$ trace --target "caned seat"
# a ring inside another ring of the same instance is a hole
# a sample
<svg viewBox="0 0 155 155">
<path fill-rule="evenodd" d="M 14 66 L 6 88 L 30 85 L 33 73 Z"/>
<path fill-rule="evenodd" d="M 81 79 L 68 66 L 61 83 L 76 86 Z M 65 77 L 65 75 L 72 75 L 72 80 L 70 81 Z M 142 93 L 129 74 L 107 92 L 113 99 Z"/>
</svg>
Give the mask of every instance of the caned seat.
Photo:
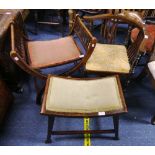
<svg viewBox="0 0 155 155">
<path fill-rule="evenodd" d="M 49 75 L 46 84 L 41 111 L 41 114 L 48 115 L 48 129 L 46 143 L 51 143 L 51 134 L 61 135 L 62 134 L 69 134 L 100 133 L 115 133 L 115 139 L 119 139 L 118 131 L 119 123 L 119 115 L 122 113 L 127 112 L 127 110 L 119 78 L 118 76 L 114 76 L 96 79 L 76 79 L 68 78 L 56 77 Z M 84 130 L 55 131 L 51 130 L 53 129 L 54 120 L 55 116 L 64 117 L 85 117 L 108 116 L 113 116 L 114 129 L 102 130 Z"/>
<path fill-rule="evenodd" d="M 130 69 L 130 64 L 128 59 L 127 50 L 125 46 L 121 45 L 115 45 L 103 44 L 97 43 L 93 53 L 92 54 L 88 60 L 86 64 L 86 69 L 87 71 L 91 71 L 106 72 L 124 73 L 129 73 Z"/>
<path fill-rule="evenodd" d="M 51 40 L 47 41 L 30 41 L 29 40 L 28 45 L 30 60 L 30 64 L 32 68 L 43 68 L 49 66 L 53 66 L 61 64 L 66 62 L 66 63 L 74 61 L 80 59 L 80 52 L 75 43 L 71 35 L 60 39 Z"/>
<path fill-rule="evenodd" d="M 139 52 L 139 48 L 144 37 L 143 22 L 143 21 L 140 16 L 136 13 L 132 12 L 125 12 L 125 11 L 119 14 L 104 14 L 92 16 L 85 16 L 83 17 L 85 21 L 91 23 L 99 20 L 103 22 L 102 26 L 101 26 L 104 42 L 97 43 L 95 48 L 93 52 L 86 63 L 86 71 L 88 72 L 92 72 L 102 74 L 114 74 L 125 75 L 127 76 L 126 85 L 126 87 L 129 83 L 131 79 L 136 78 L 133 75 L 139 62 L 141 57 L 141 53 Z M 129 35 L 132 28 L 137 28 L 139 31 L 139 33 L 135 41 L 136 42 L 130 42 L 128 38 L 129 38 Z M 128 29 L 126 29 L 126 32 L 121 34 L 124 37 L 121 37 L 125 40 L 121 43 L 123 45 L 120 45 L 120 38 L 119 32 L 120 28 L 120 23 L 122 23 L 128 25 Z M 118 45 L 118 41 L 119 39 L 119 43 Z"/>
</svg>

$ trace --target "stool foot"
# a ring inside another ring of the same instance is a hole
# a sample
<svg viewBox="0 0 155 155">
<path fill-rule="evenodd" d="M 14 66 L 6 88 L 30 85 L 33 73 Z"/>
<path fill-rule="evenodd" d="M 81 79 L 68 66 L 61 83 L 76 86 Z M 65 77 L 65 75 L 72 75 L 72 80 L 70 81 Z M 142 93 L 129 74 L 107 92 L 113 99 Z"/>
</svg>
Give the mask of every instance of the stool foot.
<svg viewBox="0 0 155 155">
<path fill-rule="evenodd" d="M 51 137 L 51 133 L 53 128 L 54 122 L 54 116 L 48 116 L 48 124 L 47 135 L 47 139 L 45 141 L 46 144 L 51 143 L 52 143 Z"/>
<path fill-rule="evenodd" d="M 46 139 L 45 142 L 47 144 L 52 143 L 51 137 L 50 139 Z"/>
<path fill-rule="evenodd" d="M 119 140 L 119 117 L 120 116 L 117 115 L 113 116 L 113 121 L 115 133 L 115 137 L 114 138 L 115 140 Z"/>
<path fill-rule="evenodd" d="M 114 140 L 120 140 L 120 138 L 118 137 L 114 137 Z"/>
</svg>

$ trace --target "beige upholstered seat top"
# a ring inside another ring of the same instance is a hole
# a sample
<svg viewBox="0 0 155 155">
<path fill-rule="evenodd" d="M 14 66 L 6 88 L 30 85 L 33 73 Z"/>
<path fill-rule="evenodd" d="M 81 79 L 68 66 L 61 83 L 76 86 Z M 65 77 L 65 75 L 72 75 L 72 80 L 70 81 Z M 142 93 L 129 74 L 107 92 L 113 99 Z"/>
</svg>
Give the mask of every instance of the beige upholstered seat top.
<svg viewBox="0 0 155 155">
<path fill-rule="evenodd" d="M 86 64 L 86 70 L 93 71 L 109 72 L 124 73 L 129 73 L 130 69 L 130 65 L 128 59 L 126 47 L 122 45 L 118 45 L 104 44 L 97 43 L 95 48 L 94 51 L 91 56 L 88 60 Z"/>
<path fill-rule="evenodd" d="M 56 65 L 58 65 L 63 63 L 72 61 L 78 59 L 79 59 L 80 53 L 74 42 L 73 38 L 70 35 L 69 37 L 65 37 L 60 39 L 45 41 L 32 41 L 28 42 L 28 46 L 30 59 L 31 63 L 30 65 L 34 68 L 41 68 L 50 66 L 58 64 Z"/>
<path fill-rule="evenodd" d="M 115 77 L 111 77 L 93 80 L 84 80 L 68 79 L 53 77 L 50 78 L 47 96 L 46 99 L 46 111 L 51 112 L 59 112 L 78 113 L 96 113 L 105 115 L 106 112 L 111 111 L 119 110 L 123 110 L 123 102 L 121 98 L 120 94 L 116 77 L 114 76 Z"/>
</svg>

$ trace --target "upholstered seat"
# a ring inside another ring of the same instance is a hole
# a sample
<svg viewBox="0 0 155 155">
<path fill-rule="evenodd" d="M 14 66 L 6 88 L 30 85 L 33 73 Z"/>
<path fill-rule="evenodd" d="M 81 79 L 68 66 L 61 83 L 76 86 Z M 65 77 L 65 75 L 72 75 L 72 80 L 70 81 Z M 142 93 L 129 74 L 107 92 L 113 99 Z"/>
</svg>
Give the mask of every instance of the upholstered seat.
<svg viewBox="0 0 155 155">
<path fill-rule="evenodd" d="M 128 59 L 126 47 L 122 45 L 118 45 L 104 44 L 97 43 L 93 53 L 92 54 L 88 60 L 86 64 L 86 70 L 89 71 L 109 72 L 124 73 L 129 73 L 130 69 L 130 65 Z"/>
<path fill-rule="evenodd" d="M 119 115 L 122 113 L 127 112 L 127 110 L 122 90 L 119 78 L 118 76 L 113 76 L 104 78 L 96 79 L 78 79 L 57 77 L 49 75 L 47 80 L 42 104 L 41 113 L 48 116 L 48 126 L 46 143 L 51 143 L 51 135 L 76 134 L 82 134 L 89 133 L 93 134 L 102 133 L 115 133 L 115 139 L 118 140 L 119 138 Z M 74 130 L 60 131 L 53 130 L 54 121 L 56 116 L 63 117 L 81 117 L 112 116 L 113 118 L 113 122 L 114 128 L 106 130 Z"/>
<path fill-rule="evenodd" d="M 42 111 L 42 113 L 51 114 L 52 112 L 61 113 L 82 113 L 86 114 L 91 113 L 97 113 L 97 115 L 106 115 L 106 113 L 110 112 L 112 113 L 118 111 L 118 114 L 120 111 L 124 111 L 124 105 L 118 84 L 118 82 L 115 76 L 111 77 L 103 78 L 102 79 L 88 80 L 66 79 L 57 77 L 51 77 L 49 81 L 48 91 L 47 92 L 46 101 L 44 101 L 44 105 Z"/>
<path fill-rule="evenodd" d="M 147 37 L 144 38 L 141 44 L 140 49 L 141 52 L 151 52 L 155 41 L 155 25 L 145 25 L 145 28 Z M 136 39 L 139 32 L 140 31 L 136 28 L 132 30 L 131 35 L 131 40 L 134 42 Z"/>
<path fill-rule="evenodd" d="M 82 17 L 90 24 L 96 21 L 96 22 L 100 20 L 103 23 L 101 27 L 102 32 L 101 34 L 103 38 L 104 42 L 99 42 L 103 44 L 96 44 L 96 46 L 94 50 L 88 59 L 86 63 L 86 69 L 87 73 L 92 72 L 96 74 L 100 74 L 100 76 L 104 76 L 108 74 L 117 74 L 122 75 L 126 77 L 126 81 L 124 85 L 126 87 L 129 85 L 130 81 L 138 77 L 137 76 L 133 76 L 136 70 L 136 68 L 141 58 L 141 54 L 139 51 L 139 47 L 144 37 L 144 25 L 143 21 L 140 16 L 136 13 L 134 12 L 125 11 L 119 14 L 104 14 L 92 16 L 88 16 Z M 132 28 L 138 28 L 139 32 L 139 34 L 135 41 L 133 43 L 129 40 Z M 126 27 L 122 32 L 123 37 L 121 38 L 124 40 L 117 40 L 120 36 L 120 24 L 122 24 L 123 23 Z M 124 45 L 118 45 L 118 42 L 122 44 Z"/>
<path fill-rule="evenodd" d="M 42 68 L 50 66 L 58 65 L 66 62 L 67 63 L 76 60 L 78 60 L 80 55 L 79 49 L 77 48 L 73 39 L 71 36 L 70 36 L 59 39 L 46 41 L 32 41 L 28 42 L 29 55 L 30 59 L 30 64 L 32 68 Z"/>
</svg>

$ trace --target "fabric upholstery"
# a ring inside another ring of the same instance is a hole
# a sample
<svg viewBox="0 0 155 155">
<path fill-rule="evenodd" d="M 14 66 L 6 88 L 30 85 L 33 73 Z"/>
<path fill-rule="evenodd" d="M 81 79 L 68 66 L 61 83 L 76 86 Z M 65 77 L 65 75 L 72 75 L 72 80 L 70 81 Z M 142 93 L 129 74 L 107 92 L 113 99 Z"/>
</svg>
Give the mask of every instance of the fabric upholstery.
<svg viewBox="0 0 155 155">
<path fill-rule="evenodd" d="M 104 71 L 120 73 L 129 73 L 130 69 L 130 65 L 128 61 L 127 51 L 125 46 L 121 45 L 119 45 L 103 44 L 97 43 L 95 48 L 94 51 L 91 56 L 88 60 L 86 64 L 86 70 L 93 71 Z"/>
<path fill-rule="evenodd" d="M 82 80 L 68 79 L 53 77 L 51 77 L 50 80 L 47 96 L 46 105 L 46 111 L 61 112 L 69 112 L 82 113 L 103 112 L 117 110 L 122 110 L 123 108 L 122 101 L 120 95 L 116 77 L 111 77 L 93 80 Z"/>
<path fill-rule="evenodd" d="M 65 62 L 69 62 L 74 60 L 79 59 L 80 53 L 74 42 L 73 38 L 70 35 L 69 37 L 65 37 L 60 39 L 45 41 L 32 41 L 28 42 L 28 46 L 30 59 L 31 63 L 30 65 L 34 68 L 41 68 L 54 65 L 57 64 L 57 65 L 61 64 Z"/>
<path fill-rule="evenodd" d="M 145 26 L 146 34 L 147 36 L 148 34 L 148 38 L 144 38 L 141 44 L 140 49 L 141 52 L 146 52 L 144 51 L 149 52 L 151 52 L 155 41 L 155 25 L 147 25 Z M 132 30 L 131 35 L 131 40 L 134 41 L 135 41 L 139 32 L 140 31 L 136 28 Z"/>
</svg>

